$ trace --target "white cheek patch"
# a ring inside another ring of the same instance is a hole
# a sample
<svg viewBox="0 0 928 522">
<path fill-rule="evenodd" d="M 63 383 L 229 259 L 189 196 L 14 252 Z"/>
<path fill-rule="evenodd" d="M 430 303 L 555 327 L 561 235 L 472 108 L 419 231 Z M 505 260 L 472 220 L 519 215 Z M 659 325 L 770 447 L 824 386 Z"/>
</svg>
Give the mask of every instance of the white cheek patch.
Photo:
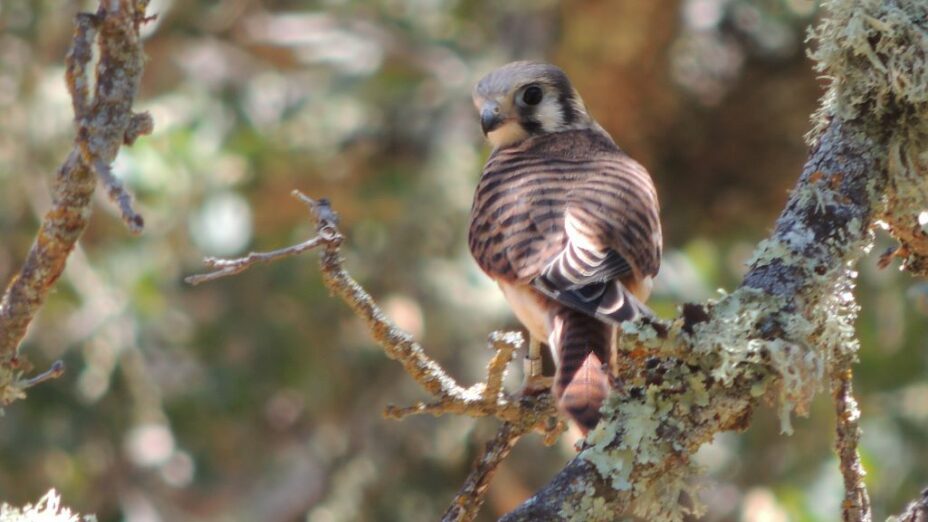
<svg viewBox="0 0 928 522">
<path fill-rule="evenodd" d="M 541 124 L 542 128 L 545 132 L 554 132 L 563 130 L 564 120 L 562 111 L 556 99 L 552 97 L 546 97 L 537 108 L 535 112 L 535 119 Z"/>
</svg>

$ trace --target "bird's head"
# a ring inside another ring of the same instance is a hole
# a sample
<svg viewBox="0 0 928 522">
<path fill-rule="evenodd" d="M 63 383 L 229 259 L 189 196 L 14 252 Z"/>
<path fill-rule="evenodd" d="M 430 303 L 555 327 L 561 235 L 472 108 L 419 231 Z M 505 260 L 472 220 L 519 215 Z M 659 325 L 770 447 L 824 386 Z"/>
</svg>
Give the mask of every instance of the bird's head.
<svg viewBox="0 0 928 522">
<path fill-rule="evenodd" d="M 500 148 L 534 135 L 593 127 L 595 124 L 588 114 L 582 100 L 564 72 L 556 66 L 537 62 L 519 61 L 507 64 L 487 74 L 476 85 L 473 94 L 474 103 L 479 113 L 483 132 L 494 147 Z"/>
</svg>

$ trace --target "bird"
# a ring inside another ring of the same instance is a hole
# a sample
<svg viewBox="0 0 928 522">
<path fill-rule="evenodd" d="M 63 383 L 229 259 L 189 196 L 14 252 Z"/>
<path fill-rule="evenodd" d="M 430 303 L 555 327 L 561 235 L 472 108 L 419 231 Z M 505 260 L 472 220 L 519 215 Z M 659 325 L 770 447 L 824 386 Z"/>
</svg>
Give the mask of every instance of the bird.
<svg viewBox="0 0 928 522">
<path fill-rule="evenodd" d="M 662 240 L 657 191 L 647 170 L 628 155 L 590 115 L 582 99 L 561 67 L 541 62 L 516 61 L 493 70 L 478 81 L 472 92 L 482 131 L 492 148 L 475 191 L 468 230 L 469 250 L 481 269 L 498 284 L 513 313 L 530 334 L 524 390 L 534 392 L 551 387 L 560 411 L 574 421 L 584 436 L 599 423 L 601 406 L 612 388 L 609 373 L 610 365 L 615 364 L 617 331 L 622 322 L 654 314 L 645 304 L 661 264 Z M 546 344 L 556 367 L 553 379 L 543 376 L 541 345 Z"/>
</svg>

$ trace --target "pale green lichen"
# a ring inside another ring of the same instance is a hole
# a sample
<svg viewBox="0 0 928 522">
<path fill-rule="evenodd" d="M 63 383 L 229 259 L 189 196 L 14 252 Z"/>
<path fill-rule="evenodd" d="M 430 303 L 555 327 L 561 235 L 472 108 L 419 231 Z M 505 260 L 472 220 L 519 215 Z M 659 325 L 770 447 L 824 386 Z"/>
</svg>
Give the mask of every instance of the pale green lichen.
<svg viewBox="0 0 928 522">
<path fill-rule="evenodd" d="M 693 509 L 701 507 L 690 485 L 696 472 L 687 456 L 709 439 L 721 425 L 737 429 L 749 411 L 744 401 L 724 399 L 727 393 L 739 394 L 741 389 L 754 398 L 764 396 L 778 405 L 783 433 L 791 433 L 791 414 L 808 414 L 808 405 L 835 364 L 844 364 L 855 356 L 858 346 L 854 338 L 853 324 L 857 309 L 852 293 L 855 274 L 843 260 L 832 270 L 817 274 L 808 259 L 780 241 L 772 240 L 761 245 L 756 259 L 763 263 L 768 255 L 807 274 L 811 284 L 789 299 L 746 286 L 707 305 L 707 320 L 691 325 L 692 333 L 685 333 L 680 320 L 659 336 L 651 325 L 622 325 L 627 340 L 637 336 L 634 346 L 644 348 L 662 361 L 624 384 L 631 395 L 609 397 L 603 411 L 605 421 L 589 434 L 581 457 L 591 463 L 612 488 L 629 496 L 634 514 L 646 519 L 681 520 L 687 512 L 679 501 L 682 494 L 691 496 Z M 870 238 L 858 230 L 866 239 L 844 251 L 847 256 L 866 247 Z M 661 369 L 660 379 L 649 379 L 647 372 Z M 681 340 L 686 348 L 681 352 Z"/>
<path fill-rule="evenodd" d="M 614 418 L 600 424 L 587 438 L 587 446 L 581 454 L 616 491 L 628 492 L 634 500 L 631 508 L 637 516 L 650 520 L 682 520 L 686 514 L 698 514 L 702 508 L 695 491 L 690 484 L 697 471 L 683 455 L 686 449 L 678 445 L 676 438 L 667 434 L 688 429 L 683 419 L 695 408 L 708 405 L 709 395 L 702 375 L 682 363 L 674 362 L 665 368 L 663 384 L 647 386 L 641 397 L 631 401 L 614 396 L 607 399 L 606 415 Z M 672 454 L 684 460 L 669 468 L 663 465 Z M 690 497 L 689 507 L 679 501 L 684 493 Z M 675 385 L 682 382 L 689 384 L 683 390 Z"/>
<path fill-rule="evenodd" d="M 794 265 L 801 262 L 805 258 L 796 252 L 802 251 L 805 246 L 815 241 L 814 236 L 805 237 L 795 233 L 791 238 L 794 242 L 790 244 L 773 239 L 765 239 L 760 242 L 746 263 L 749 266 L 756 266 L 765 265 L 775 261 L 781 262 L 787 265 Z"/>
<path fill-rule="evenodd" d="M 595 496 L 595 491 L 589 486 L 588 491 L 584 491 L 577 504 L 573 505 L 569 502 L 563 502 L 559 513 L 560 519 L 570 522 L 610 522 L 616 519 L 616 515 L 612 508 L 609 506 L 604 498 Z"/>
<path fill-rule="evenodd" d="M 60 497 L 55 490 L 51 490 L 34 505 L 28 504 L 21 508 L 4 503 L 0 507 L 0 522 L 96 522 L 96 517 L 92 515 L 83 515 L 72 513 L 70 509 L 60 505 Z"/>
<path fill-rule="evenodd" d="M 25 387 L 21 378 L 21 372 L 15 371 L 4 365 L 0 365 L 0 413 L 2 413 L 2 406 L 10 404 L 14 401 L 25 398 Z"/>
<path fill-rule="evenodd" d="M 595 466 L 600 475 L 610 481 L 611 487 L 617 491 L 629 491 L 632 485 L 630 480 L 633 467 L 635 454 L 633 450 L 626 447 L 613 447 L 613 441 L 622 439 L 630 425 L 610 422 L 600 422 L 594 430 L 588 434 L 586 441 L 588 447 L 581 452 L 580 456 Z M 624 406 L 616 396 L 610 396 L 607 400 L 607 411 L 616 411 Z M 649 418 L 644 418 L 642 422 L 650 424 Z M 624 430 L 620 435 L 619 429 Z"/>
<path fill-rule="evenodd" d="M 650 342 L 658 339 L 658 333 L 651 324 L 639 321 L 624 321 L 621 326 L 623 335 L 632 335 L 640 341 L 643 342 Z"/>
<path fill-rule="evenodd" d="M 777 385 L 782 433 L 791 433 L 790 414 L 794 411 L 803 414 L 820 385 L 826 366 L 827 356 L 809 342 L 817 324 L 797 310 L 787 312 L 788 304 L 785 299 L 748 287 L 744 287 L 714 303 L 712 320 L 697 325 L 694 332 L 701 340 L 693 350 L 717 359 L 710 373 L 712 377 L 727 386 L 732 385 L 735 378 L 743 376 L 745 363 L 770 370 L 778 377 Z M 764 339 L 757 330 L 760 323 L 774 319 L 783 335 Z M 760 248 L 769 252 L 782 250 L 773 242 L 768 242 Z M 752 386 L 752 392 L 769 389 L 766 384 L 756 383 Z"/>
<path fill-rule="evenodd" d="M 816 69 L 830 79 L 829 92 L 815 118 L 818 124 L 809 137 L 815 141 L 832 115 L 848 120 L 862 118 L 872 123 L 877 132 L 887 135 L 887 169 L 889 176 L 887 196 L 887 218 L 892 234 L 905 246 L 900 252 L 906 268 L 922 274 L 928 273 L 928 235 L 921 228 L 919 216 L 928 209 L 928 185 L 924 182 L 928 172 L 928 56 L 924 51 L 928 46 L 928 3 L 923 0 L 863 0 L 855 2 L 829 0 L 823 4 L 829 13 L 809 37 L 817 43 L 811 57 L 817 61 Z"/>
<path fill-rule="evenodd" d="M 634 507 L 634 514 L 645 520 L 661 520 L 672 521 L 683 520 L 688 516 L 700 517 L 706 513 L 706 507 L 699 499 L 699 486 L 692 480 L 700 471 L 688 461 L 685 465 L 675 467 L 652 478 L 652 480 L 644 481 L 636 488 L 638 494 Z M 687 497 L 689 502 L 684 502 L 683 496 Z"/>
<path fill-rule="evenodd" d="M 827 0 L 822 4 L 828 14 L 808 37 L 815 42 L 815 50 L 809 54 L 816 62 L 816 70 L 831 80 L 829 92 L 819 116 L 836 115 L 849 121 L 863 115 L 880 126 L 883 116 L 892 115 L 897 126 L 900 116 L 916 126 L 923 126 L 928 114 L 928 57 L 923 50 L 928 47 L 928 4 L 922 0 Z"/>
</svg>

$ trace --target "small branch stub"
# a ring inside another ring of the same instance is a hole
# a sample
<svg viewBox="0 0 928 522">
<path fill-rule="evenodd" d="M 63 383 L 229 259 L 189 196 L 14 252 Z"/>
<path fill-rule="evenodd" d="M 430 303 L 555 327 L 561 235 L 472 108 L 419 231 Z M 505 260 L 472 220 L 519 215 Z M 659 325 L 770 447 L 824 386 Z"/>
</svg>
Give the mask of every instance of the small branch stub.
<svg viewBox="0 0 928 522">
<path fill-rule="evenodd" d="M 58 360 L 53 363 L 49 369 L 33 377 L 26 380 L 22 383 L 23 388 L 29 388 L 50 380 L 56 379 L 62 376 L 65 372 L 65 366 L 62 360 Z"/>
</svg>

